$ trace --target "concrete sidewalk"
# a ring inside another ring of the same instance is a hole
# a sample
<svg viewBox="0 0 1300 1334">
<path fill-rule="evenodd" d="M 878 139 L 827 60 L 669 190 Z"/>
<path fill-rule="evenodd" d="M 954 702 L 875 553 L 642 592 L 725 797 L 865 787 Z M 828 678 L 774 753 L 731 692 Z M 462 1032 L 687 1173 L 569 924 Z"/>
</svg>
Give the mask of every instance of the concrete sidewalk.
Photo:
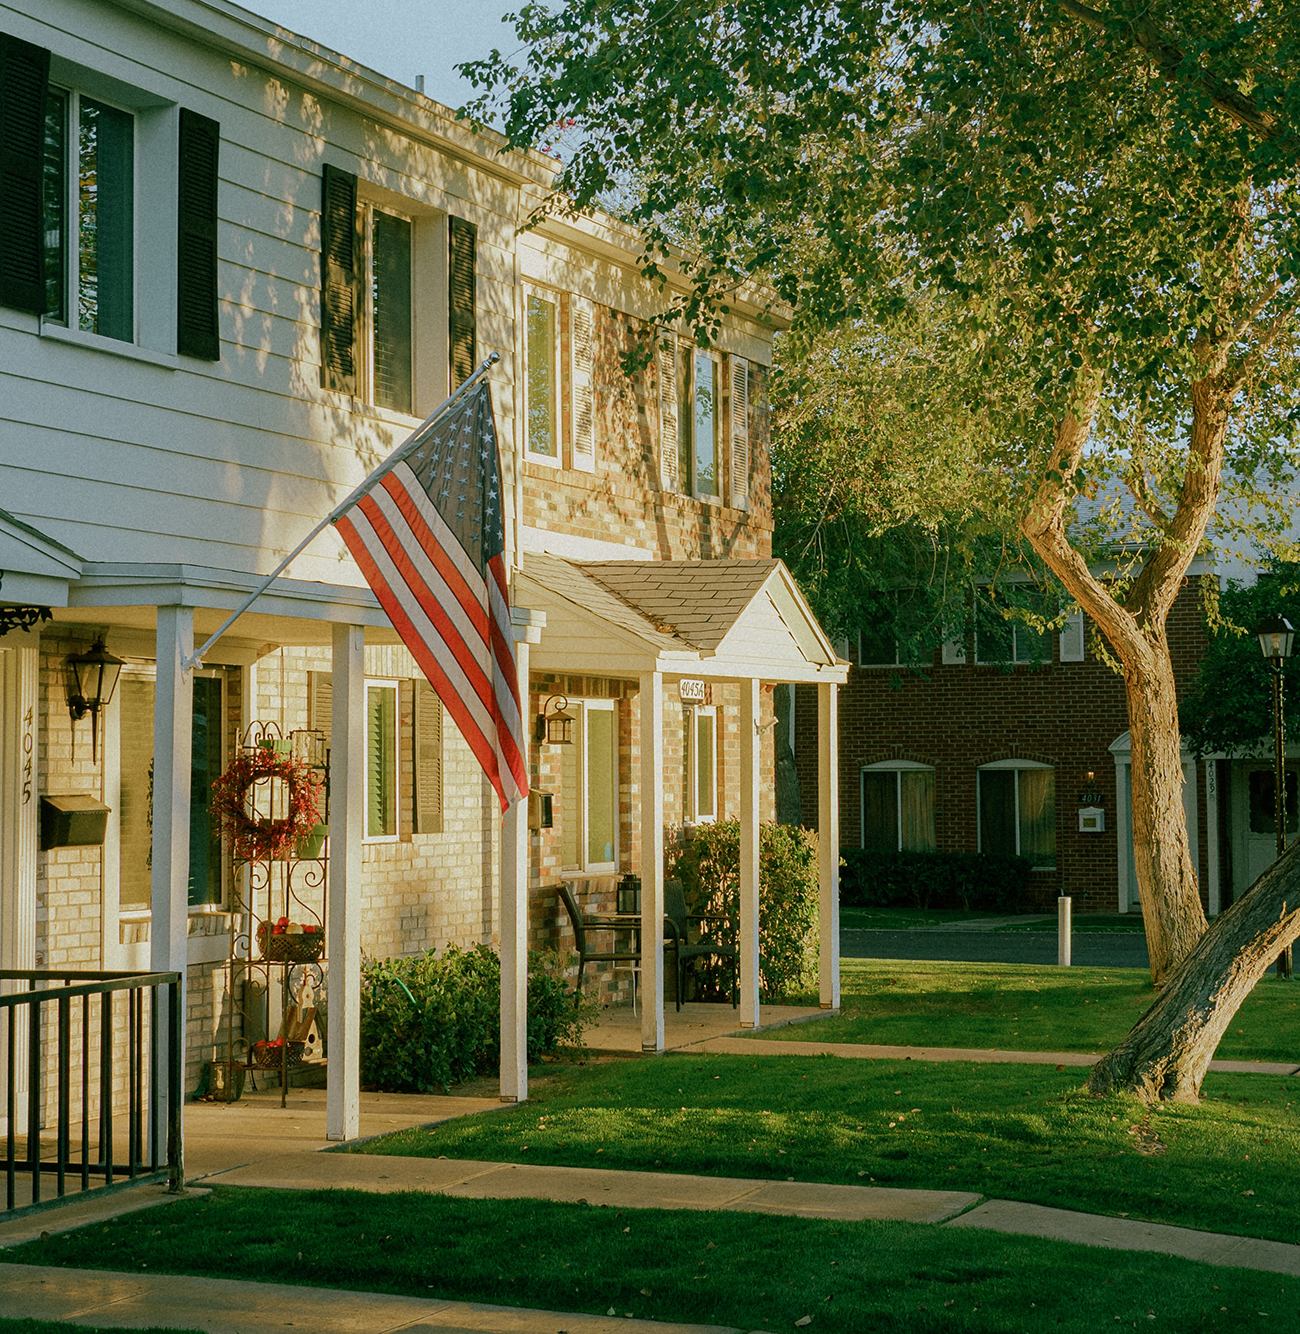
<svg viewBox="0 0 1300 1334">
<path fill-rule="evenodd" d="M 159 1327 L 219 1334 L 280 1334 L 289 1326 L 318 1334 L 395 1334 L 396 1330 L 434 1334 L 743 1334 L 731 1328 L 631 1319 L 621 1310 L 614 1316 L 598 1316 L 300 1286 L 164 1275 L 143 1275 L 18 1265 L 0 1265 L 0 1293 L 6 1318 L 68 1321 L 99 1327 Z"/>
<path fill-rule="evenodd" d="M 844 1058 L 934 1061 L 940 1062 L 959 1061 L 979 1063 L 1017 1063 L 1088 1067 L 1100 1059 L 1100 1055 L 984 1049 L 937 1048 L 775 1039 L 757 1036 L 730 1036 L 705 1039 L 678 1050 L 688 1053 L 698 1052 L 733 1055 L 800 1056 L 830 1055 Z M 1289 1076 L 1300 1074 L 1300 1064 L 1213 1060 L 1208 1068 L 1214 1072 Z"/>
</svg>

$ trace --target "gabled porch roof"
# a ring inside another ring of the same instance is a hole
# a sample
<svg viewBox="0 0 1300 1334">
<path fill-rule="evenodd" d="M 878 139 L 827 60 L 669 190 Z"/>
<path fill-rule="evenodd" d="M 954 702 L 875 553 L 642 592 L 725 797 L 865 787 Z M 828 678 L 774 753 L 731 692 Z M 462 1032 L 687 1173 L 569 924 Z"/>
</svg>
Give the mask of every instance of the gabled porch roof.
<svg viewBox="0 0 1300 1334">
<path fill-rule="evenodd" d="M 68 605 L 68 584 L 82 574 L 82 559 L 67 547 L 7 511 L 0 509 L 0 603 L 29 603 L 53 607 Z"/>
<path fill-rule="evenodd" d="M 710 678 L 844 684 L 848 673 L 783 563 L 776 559 L 577 562 L 550 555 L 527 554 L 517 578 L 517 602 L 546 613 L 546 628 L 531 654 L 533 670 L 634 676 L 648 671 Z"/>
</svg>

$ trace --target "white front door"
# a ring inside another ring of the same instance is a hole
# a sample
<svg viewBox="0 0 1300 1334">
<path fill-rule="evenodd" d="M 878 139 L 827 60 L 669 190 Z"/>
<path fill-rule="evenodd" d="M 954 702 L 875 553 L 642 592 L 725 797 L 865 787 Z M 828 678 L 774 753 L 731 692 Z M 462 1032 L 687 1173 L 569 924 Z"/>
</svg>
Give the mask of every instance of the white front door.
<svg viewBox="0 0 1300 1334">
<path fill-rule="evenodd" d="M 1233 838 L 1232 888 L 1234 901 L 1242 896 L 1258 877 L 1276 858 L 1276 825 L 1275 814 L 1276 782 L 1273 762 L 1266 760 L 1241 760 L 1233 762 L 1231 799 Z M 1286 768 L 1286 833 L 1289 846 L 1300 833 L 1297 806 L 1298 765 L 1290 761 Z"/>
</svg>

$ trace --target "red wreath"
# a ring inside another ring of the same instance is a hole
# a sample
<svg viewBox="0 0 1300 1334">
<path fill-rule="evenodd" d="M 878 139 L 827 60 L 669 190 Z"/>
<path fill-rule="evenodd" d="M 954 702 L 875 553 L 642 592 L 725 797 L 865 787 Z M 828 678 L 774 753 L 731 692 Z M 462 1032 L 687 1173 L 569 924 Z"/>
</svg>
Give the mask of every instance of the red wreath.
<svg viewBox="0 0 1300 1334">
<path fill-rule="evenodd" d="M 298 841 L 310 833 L 321 821 L 319 802 L 320 785 L 316 774 L 309 766 L 268 748 L 259 747 L 237 754 L 221 777 L 212 784 L 211 812 L 220 820 L 224 831 L 232 840 L 234 857 L 239 860 L 260 860 L 275 859 L 292 852 Z M 255 783 L 269 779 L 280 780 L 288 785 L 288 813 L 285 818 L 273 820 L 260 817 L 252 807 L 250 790 Z"/>
</svg>

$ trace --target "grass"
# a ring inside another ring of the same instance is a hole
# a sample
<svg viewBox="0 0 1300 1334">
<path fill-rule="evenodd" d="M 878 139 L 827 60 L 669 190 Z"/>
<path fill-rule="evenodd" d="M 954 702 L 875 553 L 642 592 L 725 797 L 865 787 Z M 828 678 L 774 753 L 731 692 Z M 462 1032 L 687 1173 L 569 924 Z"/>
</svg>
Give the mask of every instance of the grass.
<svg viewBox="0 0 1300 1334">
<path fill-rule="evenodd" d="M 164 1215 L 144 1211 L 7 1252 L 11 1261 L 302 1283 L 358 1290 L 788 1331 L 811 1315 L 812 1331 L 848 1334 L 870 1331 L 1087 1334 L 1120 1326 L 1226 1331 L 1271 1327 L 1300 1301 L 1300 1280 L 1273 1274 L 1213 1267 L 1151 1254 L 1112 1251 L 979 1231 L 898 1224 L 836 1222 L 754 1214 L 615 1209 L 529 1200 L 465 1200 L 420 1193 L 307 1192 L 217 1187 L 208 1198 L 172 1205 Z"/>
<path fill-rule="evenodd" d="M 950 909 L 873 908 L 841 907 L 841 929 L 908 930 L 933 927 L 960 926 L 971 921 L 995 921 L 1002 915 Z M 1144 929 L 1141 914 L 1099 914 L 1075 914 L 1072 925 L 1075 932 L 1110 932 L 1139 933 Z M 1056 919 L 1054 913 L 1046 913 L 1038 921 L 1014 923 L 1011 916 L 995 927 L 1000 931 L 1056 932 Z"/>
<path fill-rule="evenodd" d="M 859 1043 L 1100 1054 L 1116 1045 L 1156 997 L 1146 970 L 1025 965 L 845 959 L 841 960 L 842 1014 L 755 1035 L 756 1040 Z M 1267 975 L 1240 1009 L 1216 1054 L 1221 1059 L 1300 1063 L 1300 986 Z"/>
<path fill-rule="evenodd" d="M 1080 1070 L 1038 1066 L 676 1054 L 650 1061 L 626 1060 L 559 1069 L 532 1084 L 530 1103 L 508 1111 L 475 1115 L 370 1141 L 355 1152 L 685 1172 L 726 1176 L 967 1190 L 990 1196 L 1300 1243 L 1300 1214 L 1295 1207 L 1295 1183 L 1300 1177 L 1300 1083 L 1261 1076 L 1210 1076 L 1201 1107 L 1165 1105 L 1149 1113 L 1132 1098 L 1095 1099 L 1080 1091 Z"/>
</svg>

